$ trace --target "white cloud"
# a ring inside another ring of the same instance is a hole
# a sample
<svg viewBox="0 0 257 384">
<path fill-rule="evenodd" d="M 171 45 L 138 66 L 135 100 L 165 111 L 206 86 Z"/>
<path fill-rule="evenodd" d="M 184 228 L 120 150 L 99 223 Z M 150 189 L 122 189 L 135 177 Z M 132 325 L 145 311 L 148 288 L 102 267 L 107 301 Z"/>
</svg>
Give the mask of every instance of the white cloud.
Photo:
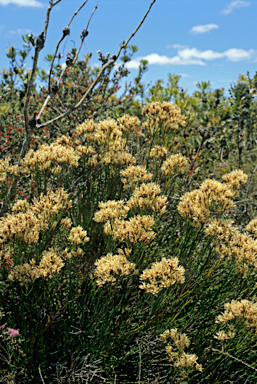
<svg viewBox="0 0 257 384">
<path fill-rule="evenodd" d="M 251 3 L 249 1 L 239 0 L 233 0 L 228 6 L 221 11 L 221 13 L 228 14 L 232 12 L 233 12 L 234 9 L 244 7 L 250 6 Z"/>
<path fill-rule="evenodd" d="M 195 48 L 190 48 L 192 49 L 187 48 L 186 49 L 180 50 L 178 52 L 179 56 L 184 59 L 187 60 L 193 58 L 203 59 L 208 60 L 212 60 L 214 59 L 223 57 L 223 54 L 221 53 L 215 52 L 211 50 L 209 50 L 201 51 Z"/>
<path fill-rule="evenodd" d="M 207 50 L 201 51 L 196 48 L 187 48 L 178 50 L 177 55 L 172 57 L 161 55 L 154 53 L 141 57 L 136 58 L 126 63 L 126 67 L 130 69 L 138 69 L 141 60 L 147 60 L 149 65 L 198 65 L 205 66 L 207 61 L 218 59 L 226 58 L 230 61 L 235 62 L 243 60 L 253 60 L 257 61 L 257 51 L 253 49 L 247 51 L 242 49 L 232 48 L 227 50 L 223 52 L 216 52 L 212 50 Z"/>
<path fill-rule="evenodd" d="M 8 33 L 11 35 L 25 35 L 31 33 L 32 33 L 32 31 L 28 29 L 18 29 L 16 30 L 10 30 Z"/>
<path fill-rule="evenodd" d="M 206 33 L 212 30 L 213 29 L 217 29 L 220 27 L 216 24 L 208 24 L 204 25 L 201 25 L 195 26 L 188 32 L 194 34 Z"/>
<path fill-rule="evenodd" d="M 175 44 L 171 45 L 166 46 L 170 48 L 171 47 L 177 49 L 182 48 L 180 49 L 187 47 L 184 45 L 178 44 Z"/>
<path fill-rule="evenodd" d="M 223 52 L 215 52 L 211 50 L 209 50 L 201 51 L 195 48 L 188 49 L 188 48 L 183 50 L 179 50 L 178 53 L 180 57 L 186 60 L 192 59 L 196 59 L 213 60 L 219 58 L 226 58 L 229 60 L 234 62 L 242 60 L 247 60 L 256 59 L 257 57 L 257 51 L 253 49 L 251 49 L 248 51 L 241 49 L 232 48 L 227 50 Z"/>
<path fill-rule="evenodd" d="M 139 57 L 130 61 L 126 64 L 127 68 L 133 69 L 134 68 L 138 68 L 142 59 L 147 60 L 149 65 L 206 65 L 204 62 L 198 59 L 190 59 L 192 58 L 186 59 L 184 58 L 179 56 L 175 56 L 171 58 L 168 57 L 164 55 L 162 56 L 158 54 L 154 53 L 143 57 Z"/>
<path fill-rule="evenodd" d="M 4 5 L 5 6 L 10 4 L 14 4 L 19 6 L 22 7 L 43 7 L 46 5 L 36 0 L 0 0 L 0 5 Z"/>
<path fill-rule="evenodd" d="M 225 56 L 230 60 L 236 62 L 236 61 L 245 60 L 250 60 L 255 58 L 256 61 L 256 50 L 252 49 L 251 49 L 248 51 L 241 49 L 232 48 L 224 52 L 224 56 Z"/>
</svg>

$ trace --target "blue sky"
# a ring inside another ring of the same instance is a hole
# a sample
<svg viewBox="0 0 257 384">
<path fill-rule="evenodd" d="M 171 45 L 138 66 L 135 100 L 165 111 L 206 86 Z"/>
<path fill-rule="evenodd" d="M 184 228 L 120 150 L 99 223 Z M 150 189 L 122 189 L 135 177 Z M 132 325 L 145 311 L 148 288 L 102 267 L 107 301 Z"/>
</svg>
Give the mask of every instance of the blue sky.
<svg viewBox="0 0 257 384">
<path fill-rule="evenodd" d="M 257 53 L 256 30 L 257 0 L 156 0 L 148 16 L 138 32 L 129 44 L 137 45 L 139 49 L 134 58 L 127 66 L 131 72 L 127 80 L 132 80 L 136 77 L 139 60 L 144 59 L 149 61 L 148 70 L 143 79 L 145 84 L 153 84 L 156 80 L 161 79 L 167 82 L 169 73 L 181 75 L 180 84 L 191 95 L 196 88 L 196 83 L 202 81 L 210 81 L 212 90 L 223 87 L 227 90 L 233 82 L 237 81 L 239 74 L 245 74 L 248 70 L 252 78 L 257 70 Z M 96 51 L 101 50 L 104 54 L 108 52 L 112 54 L 117 53 L 120 43 L 128 38 L 137 26 L 150 4 L 152 0 L 99 0 L 98 7 L 91 21 L 89 32 L 82 49 L 80 59 L 89 52 L 93 53 L 90 64 L 95 66 L 99 63 Z M 5 55 L 8 46 L 22 47 L 21 35 L 32 32 L 35 37 L 42 32 L 48 4 L 48 0 L 0 0 L 0 69 L 8 68 L 8 60 Z M 40 54 L 39 66 L 45 70 L 49 69 L 49 65 L 44 59 L 45 54 L 54 53 L 56 45 L 62 34 L 62 30 L 68 23 L 72 15 L 83 2 L 82 0 L 63 0 L 52 9 L 45 48 Z M 97 0 L 88 0 L 85 6 L 74 19 L 71 25 L 71 33 L 66 42 L 60 48 L 60 52 L 66 54 L 74 46 L 79 48 L 81 31 L 85 28 Z M 27 64 L 27 68 L 31 67 L 31 59 Z"/>
</svg>

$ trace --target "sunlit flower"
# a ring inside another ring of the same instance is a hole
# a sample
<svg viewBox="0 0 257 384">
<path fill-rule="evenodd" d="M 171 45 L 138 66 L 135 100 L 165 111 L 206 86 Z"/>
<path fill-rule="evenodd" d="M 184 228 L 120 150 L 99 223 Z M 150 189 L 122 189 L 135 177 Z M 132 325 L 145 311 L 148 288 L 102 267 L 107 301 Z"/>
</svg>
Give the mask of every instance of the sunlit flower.
<svg viewBox="0 0 257 384">
<path fill-rule="evenodd" d="M 108 253 L 107 256 L 103 256 L 98 260 L 95 263 L 96 268 L 94 272 L 94 276 L 97 277 L 97 282 L 96 280 L 97 285 L 101 286 L 108 282 L 115 283 L 117 278 L 115 275 L 122 275 L 126 276 L 130 274 L 133 269 L 135 268 L 135 264 L 128 261 L 127 258 L 131 251 L 130 249 L 125 249 L 125 253 L 122 249 L 118 249 L 118 255 L 112 255 L 112 253 Z"/>
<path fill-rule="evenodd" d="M 172 155 L 164 161 L 164 162 L 161 168 L 161 172 L 165 175 L 173 175 L 176 168 L 180 168 L 184 166 L 188 163 L 188 161 L 185 157 L 180 154 L 175 154 L 177 155 Z"/>
<path fill-rule="evenodd" d="M 140 276 L 140 278 L 143 282 L 139 287 L 139 288 L 156 295 L 158 293 L 164 288 L 168 288 L 176 283 L 181 284 L 185 282 L 185 275 L 184 277 L 185 270 L 183 266 L 179 266 L 179 262 L 178 258 L 169 258 L 163 257 L 161 261 L 153 263 L 152 267 L 148 269 L 144 270 Z"/>
</svg>

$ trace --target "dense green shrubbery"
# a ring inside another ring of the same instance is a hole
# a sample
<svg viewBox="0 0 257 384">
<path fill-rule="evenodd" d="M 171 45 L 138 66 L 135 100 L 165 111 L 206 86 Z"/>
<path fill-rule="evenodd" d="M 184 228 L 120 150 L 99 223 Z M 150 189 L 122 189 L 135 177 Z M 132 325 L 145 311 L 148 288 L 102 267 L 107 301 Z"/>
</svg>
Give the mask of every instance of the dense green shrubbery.
<svg viewBox="0 0 257 384">
<path fill-rule="evenodd" d="M 179 76 L 171 75 L 166 89 L 160 80 L 147 93 L 142 82 L 147 63 L 142 61 L 135 83 L 127 88 L 121 98 L 116 96 L 121 78 L 127 75 L 125 64 L 138 49 L 134 46 L 124 46 L 122 64 L 111 77 L 112 64 L 107 70 L 84 104 L 59 120 L 33 131 L 28 151 L 19 159 L 25 135 L 24 109 L 30 76 L 23 66 L 31 48 L 31 37 L 25 36 L 23 50 L 9 49 L 10 69 L 2 71 L 0 89 L 2 93 L 0 108 L 0 194 L 2 202 L 7 197 L 9 188 L 16 183 L 7 211 L 2 216 L 0 230 L 0 291 L 1 329 L 0 381 L 14 383 L 34 382 L 55 383 L 83 382 L 174 383 L 235 383 L 256 381 L 256 308 L 255 299 L 256 279 L 255 164 L 256 124 L 255 79 L 242 75 L 226 99 L 223 89 L 212 92 L 209 83 L 199 83 L 197 92 L 190 96 L 178 86 Z M 74 106 L 97 77 L 99 70 L 89 67 L 90 55 L 68 67 L 63 76 L 59 65 L 54 66 L 49 85 L 62 76 L 58 92 L 54 92 L 37 125 L 49 121 Z M 37 116 L 48 93 L 48 84 L 39 91 L 33 82 L 29 95 L 29 117 Z M 43 70 L 37 69 L 36 74 L 47 83 L 49 79 Z M 110 59 L 99 53 L 99 58 L 104 66 Z M 78 53 L 75 49 L 69 56 L 73 61 Z M 49 62 L 55 57 L 48 55 Z"/>
</svg>

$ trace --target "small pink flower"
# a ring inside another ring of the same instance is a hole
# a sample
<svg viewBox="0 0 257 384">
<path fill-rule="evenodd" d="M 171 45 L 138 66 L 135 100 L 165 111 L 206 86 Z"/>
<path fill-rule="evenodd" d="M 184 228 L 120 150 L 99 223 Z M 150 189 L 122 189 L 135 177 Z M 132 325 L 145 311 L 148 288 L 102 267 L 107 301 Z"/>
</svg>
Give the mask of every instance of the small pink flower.
<svg viewBox="0 0 257 384">
<path fill-rule="evenodd" d="M 8 328 L 8 330 L 10 333 L 10 337 L 15 337 L 19 335 L 19 331 L 11 328 Z"/>
</svg>

